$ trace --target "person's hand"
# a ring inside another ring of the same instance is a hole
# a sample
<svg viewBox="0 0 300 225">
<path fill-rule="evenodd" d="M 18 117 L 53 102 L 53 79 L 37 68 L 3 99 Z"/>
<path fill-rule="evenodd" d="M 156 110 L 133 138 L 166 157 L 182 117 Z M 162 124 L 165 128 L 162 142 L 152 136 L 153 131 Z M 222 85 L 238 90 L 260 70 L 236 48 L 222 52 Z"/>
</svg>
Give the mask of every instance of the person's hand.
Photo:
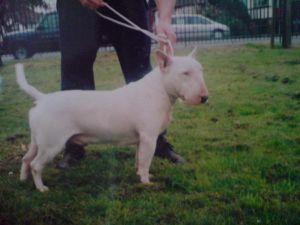
<svg viewBox="0 0 300 225">
<path fill-rule="evenodd" d="M 156 28 L 157 35 L 158 35 L 169 40 L 170 40 L 172 47 L 175 45 L 176 41 L 176 35 L 172 26 L 171 27 L 171 23 L 167 21 L 158 21 Z M 165 53 L 169 53 L 171 52 L 170 47 L 168 44 L 169 43 L 161 42 L 159 44 L 159 49 L 163 51 L 168 51 Z"/>
<path fill-rule="evenodd" d="M 79 0 L 82 5 L 91 9 L 94 10 L 100 7 L 104 6 L 104 1 L 102 0 Z"/>
</svg>

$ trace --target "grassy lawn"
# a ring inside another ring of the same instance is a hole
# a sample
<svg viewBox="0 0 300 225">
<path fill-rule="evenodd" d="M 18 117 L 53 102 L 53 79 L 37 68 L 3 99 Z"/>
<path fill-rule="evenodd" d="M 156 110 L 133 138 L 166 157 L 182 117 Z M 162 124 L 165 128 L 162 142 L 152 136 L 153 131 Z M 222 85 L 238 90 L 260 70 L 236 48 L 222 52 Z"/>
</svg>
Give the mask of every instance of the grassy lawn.
<svg viewBox="0 0 300 225">
<path fill-rule="evenodd" d="M 87 157 L 78 165 L 67 171 L 61 171 L 54 166 L 57 160 L 44 170 L 44 181 L 49 187 L 51 191 L 42 194 L 35 190 L 32 180 L 22 183 L 18 180 L 21 161 L 25 147 L 29 142 L 29 133 L 27 117 L 28 110 L 33 104 L 31 98 L 16 86 L 13 61 L 0 68 L 1 82 L 0 93 L 0 225 L 23 225 L 46 224 L 65 225 L 126 224 L 130 225 L 157 224 L 264 224 L 275 224 L 300 225 L 300 46 L 289 50 L 273 49 L 258 45 L 247 45 L 239 47 L 222 47 L 199 50 L 198 58 L 205 68 L 205 79 L 210 92 L 209 105 L 193 107 L 178 102 L 175 106 L 171 125 L 167 137 L 177 150 L 187 159 L 188 163 L 181 165 L 175 165 L 165 160 L 155 158 L 151 168 L 154 186 L 142 186 L 135 175 L 134 162 L 135 148 L 106 145 L 90 145 L 87 149 Z M 44 92 L 51 92 L 59 90 L 59 58 L 24 60 L 28 81 Z M 116 58 L 113 53 L 99 53 L 95 69 L 97 89 L 111 89 L 123 85 L 123 78 Z M 179 55 L 187 54 L 188 50 L 176 50 Z"/>
</svg>

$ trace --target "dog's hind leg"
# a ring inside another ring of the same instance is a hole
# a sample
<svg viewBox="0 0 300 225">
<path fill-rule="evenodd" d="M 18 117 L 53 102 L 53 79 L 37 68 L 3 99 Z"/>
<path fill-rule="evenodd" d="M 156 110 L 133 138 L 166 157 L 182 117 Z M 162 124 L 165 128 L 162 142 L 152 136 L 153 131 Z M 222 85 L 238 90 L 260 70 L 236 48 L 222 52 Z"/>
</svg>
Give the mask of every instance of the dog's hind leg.
<svg viewBox="0 0 300 225">
<path fill-rule="evenodd" d="M 21 181 L 25 181 L 28 177 L 30 169 L 30 164 L 32 160 L 33 160 L 37 153 L 38 148 L 35 142 L 33 137 L 31 137 L 31 142 L 29 146 L 29 149 L 25 155 L 22 160 L 22 163 L 20 175 L 20 179 Z"/>
<path fill-rule="evenodd" d="M 43 184 L 42 177 L 42 171 L 46 165 L 48 163 L 53 160 L 53 159 L 57 154 L 63 150 L 63 146 L 56 146 L 55 148 L 45 149 L 40 148 L 37 155 L 30 164 L 32 174 L 35 185 L 38 190 L 42 192 L 48 191 L 48 187 Z"/>
</svg>

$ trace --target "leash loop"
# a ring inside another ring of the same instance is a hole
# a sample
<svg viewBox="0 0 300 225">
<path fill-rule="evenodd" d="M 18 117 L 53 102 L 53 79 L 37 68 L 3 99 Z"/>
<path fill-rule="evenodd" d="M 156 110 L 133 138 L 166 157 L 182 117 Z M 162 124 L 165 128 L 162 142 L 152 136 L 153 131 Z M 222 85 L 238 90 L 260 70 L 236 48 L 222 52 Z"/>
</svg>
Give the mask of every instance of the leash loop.
<svg viewBox="0 0 300 225">
<path fill-rule="evenodd" d="M 124 27 L 141 32 L 142 33 L 154 40 L 160 42 L 162 42 L 168 45 L 172 56 L 174 55 L 174 51 L 170 40 L 164 35 L 160 34 L 156 35 L 153 33 L 147 30 L 143 29 L 131 21 L 123 15 L 113 8 L 108 4 L 104 2 L 104 6 L 108 8 L 108 9 L 128 23 L 125 23 L 107 16 L 101 13 L 97 10 L 95 10 L 96 14 L 105 19 Z M 163 50 L 164 50 L 166 54 L 166 46 Z"/>
</svg>

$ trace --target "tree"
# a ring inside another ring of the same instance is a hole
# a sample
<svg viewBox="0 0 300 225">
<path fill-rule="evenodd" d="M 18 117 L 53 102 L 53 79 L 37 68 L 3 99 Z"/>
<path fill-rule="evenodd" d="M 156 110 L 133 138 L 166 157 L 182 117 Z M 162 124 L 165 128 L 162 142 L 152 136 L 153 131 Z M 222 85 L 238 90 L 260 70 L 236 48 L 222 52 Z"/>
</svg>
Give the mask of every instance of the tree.
<svg viewBox="0 0 300 225">
<path fill-rule="evenodd" d="M 207 7 L 208 9 L 206 15 L 211 18 L 227 25 L 231 28 L 231 33 L 232 35 L 236 35 L 245 34 L 249 32 L 249 28 L 251 19 L 246 6 L 241 0 L 208 0 L 209 6 Z"/>
<path fill-rule="evenodd" d="M 4 34 L 12 30 L 15 25 L 18 24 L 24 24 L 27 15 L 34 11 L 34 7 L 38 7 L 36 6 L 47 8 L 47 4 L 42 0 L 0 0 L 0 40 L 2 39 Z M 1 48 L 0 51 L 0 67 L 2 62 L 1 57 Z"/>
</svg>

